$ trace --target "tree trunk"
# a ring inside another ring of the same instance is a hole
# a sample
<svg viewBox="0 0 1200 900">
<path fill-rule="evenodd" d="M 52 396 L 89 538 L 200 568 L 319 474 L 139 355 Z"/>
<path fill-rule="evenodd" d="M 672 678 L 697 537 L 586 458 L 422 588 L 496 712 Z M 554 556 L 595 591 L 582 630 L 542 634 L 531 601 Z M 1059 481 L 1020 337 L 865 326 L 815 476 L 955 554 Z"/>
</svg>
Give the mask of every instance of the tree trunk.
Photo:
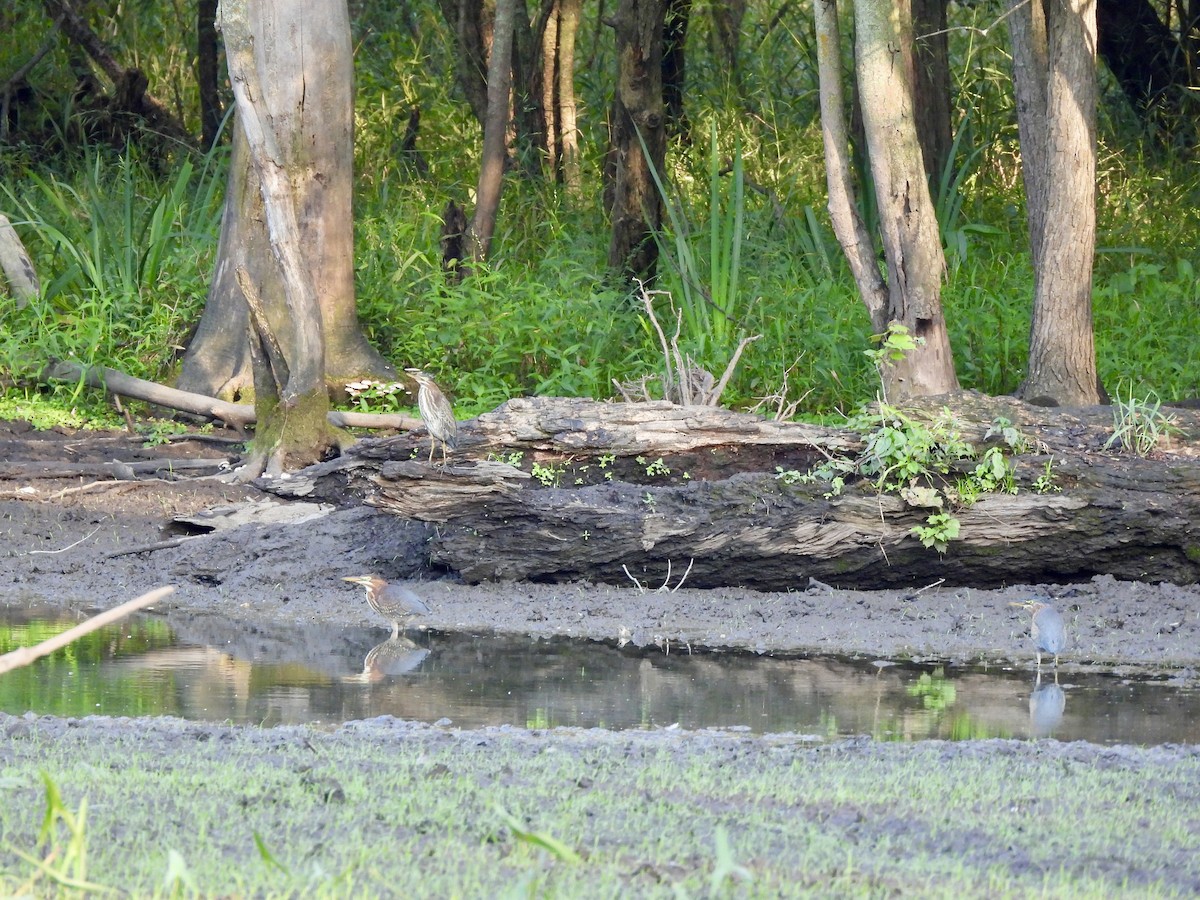
<svg viewBox="0 0 1200 900">
<path fill-rule="evenodd" d="M 1188 91 L 1200 82 L 1196 52 L 1199 5 L 1193 0 L 1190 13 L 1179 6 L 1181 15 L 1190 20 L 1181 24 L 1182 39 L 1177 39 L 1148 0 L 1097 0 L 1096 8 L 1098 53 L 1112 73 L 1136 114 L 1147 124 L 1163 128 L 1166 132 L 1189 140 L 1195 137 L 1195 114 L 1189 107 Z"/>
<path fill-rule="evenodd" d="M 324 356 L 315 363 L 324 367 L 325 381 L 333 389 L 362 376 L 394 376 L 394 370 L 369 346 L 358 325 L 355 308 L 353 224 L 351 207 L 353 151 L 353 96 L 350 33 L 345 3 L 322 4 L 320 15 L 305 12 L 299 0 L 255 1 L 247 5 L 256 52 L 271 68 L 265 80 L 269 95 L 261 100 L 269 106 L 272 130 L 279 133 L 280 164 L 291 186 L 293 203 L 305 213 L 298 224 L 304 265 L 315 288 L 324 338 Z M 262 295 L 267 314 L 289 357 L 302 351 L 293 343 L 294 331 L 284 325 L 288 318 L 284 284 L 271 246 L 261 175 L 246 144 L 246 127 L 240 122 L 234 129 L 230 172 L 216 266 L 204 312 L 182 364 L 180 388 L 229 400 L 250 392 L 252 377 L 245 305 L 234 276 L 238 268 L 246 268 Z"/>
<path fill-rule="evenodd" d="M 570 195 L 579 196 L 582 191 L 582 175 L 581 171 L 576 99 L 574 81 L 576 43 L 582 8 L 582 0 L 560 0 L 558 7 L 558 17 L 556 65 L 556 122 L 558 131 L 559 163 L 558 172 Z"/>
<path fill-rule="evenodd" d="M 814 9 L 821 115 L 829 200 L 828 206 L 834 231 L 846 257 L 860 294 L 868 310 L 874 332 L 880 334 L 886 331 L 888 319 L 888 291 L 877 264 L 874 244 L 855 201 L 850 159 L 850 140 L 847 132 L 842 72 L 840 28 L 836 0 L 814 0 Z"/>
<path fill-rule="evenodd" d="M 912 17 L 915 39 L 912 63 L 912 81 L 917 132 L 927 176 L 932 190 L 938 186 L 948 161 L 952 143 L 950 79 L 947 21 L 947 0 L 912 0 Z"/>
<path fill-rule="evenodd" d="M 900 360 L 884 364 L 881 373 L 889 400 L 946 393 L 959 389 L 940 299 L 940 285 L 945 266 L 939 230 L 927 182 L 914 119 L 912 95 L 899 49 L 912 43 L 911 24 L 900 13 L 896 0 L 859 0 L 855 5 L 856 39 L 856 69 L 863 120 L 879 215 L 880 227 L 888 275 L 888 321 L 902 324 L 919 343 Z"/>
<path fill-rule="evenodd" d="M 722 2 L 712 4 L 710 8 L 713 25 L 713 34 L 715 39 L 714 54 L 720 69 L 738 94 L 741 92 L 740 77 L 740 41 L 742 26 L 746 11 L 746 0 L 725 0 Z"/>
<path fill-rule="evenodd" d="M 477 203 L 467 237 L 473 260 L 477 262 L 488 258 L 501 196 L 506 155 L 512 78 L 511 56 L 517 0 L 499 0 L 496 7 L 491 58 L 488 71 L 488 107 L 484 130 L 483 149 L 477 191 Z"/>
<path fill-rule="evenodd" d="M 197 77 L 202 135 L 202 146 L 207 150 L 215 144 L 223 117 L 219 91 L 218 41 L 215 25 L 215 18 L 218 4 L 217 0 L 197 0 Z"/>
<path fill-rule="evenodd" d="M 662 77 L 662 46 L 666 0 L 620 0 L 612 21 L 616 36 L 617 70 L 616 89 L 610 125 L 609 169 L 612 173 L 611 236 L 608 258 L 609 267 L 629 277 L 647 281 L 654 279 L 658 255 L 654 236 L 661 223 L 662 205 L 651 174 L 652 169 L 664 172 L 665 137 Z"/>
<path fill-rule="evenodd" d="M 232 275 L 247 305 L 258 425 L 250 459 L 240 476 L 245 481 L 263 472 L 272 475 L 321 459 L 339 441 L 325 419 L 330 403 L 325 382 L 327 338 L 319 293 L 326 284 L 350 284 L 349 299 L 353 303 L 349 203 L 351 125 L 350 114 L 350 33 L 346 4 L 330 4 L 315 12 L 299 1 L 223 0 L 220 16 L 247 173 L 246 184 L 254 184 L 258 225 L 265 234 L 265 249 L 254 270 L 239 265 Z M 345 253 L 343 258 L 327 255 L 330 243 Z M 307 230 L 299 223 L 299 210 L 304 210 Z M 248 204 L 253 198 L 244 194 L 234 199 Z M 273 297 L 261 296 L 264 287 L 273 288 Z"/>
<path fill-rule="evenodd" d="M 690 126 L 684 106 L 686 79 L 686 45 L 691 9 L 691 0 L 669 0 L 664 24 L 662 76 L 667 131 L 685 143 L 690 142 Z"/>
<path fill-rule="evenodd" d="M 512 13 L 513 37 L 511 44 L 511 98 L 510 102 L 512 146 L 517 162 L 526 178 L 542 178 L 552 155 L 549 151 L 550 129 L 547 122 L 548 111 L 545 105 L 546 81 L 552 79 L 553 69 L 547 71 L 543 62 L 546 29 L 553 17 L 554 0 L 544 0 L 531 23 L 525 0 L 518 0 Z M 497 18 L 501 15 L 498 3 Z"/>
<path fill-rule="evenodd" d="M 455 34 L 457 55 L 456 68 L 459 83 L 478 122 L 483 126 L 487 113 L 487 70 L 492 27 L 490 16 L 485 10 L 483 0 L 441 0 L 440 5 L 444 19 Z"/>
<path fill-rule="evenodd" d="M 1009 19 L 1013 46 L 1014 76 L 1035 285 L 1028 374 L 1017 394 L 1035 402 L 1076 406 L 1099 403 L 1102 396 L 1097 379 L 1091 300 L 1095 231 L 1095 121 L 1096 99 L 1095 56 L 1095 6 L 1087 0 L 1031 0 L 1019 3 Z"/>
</svg>

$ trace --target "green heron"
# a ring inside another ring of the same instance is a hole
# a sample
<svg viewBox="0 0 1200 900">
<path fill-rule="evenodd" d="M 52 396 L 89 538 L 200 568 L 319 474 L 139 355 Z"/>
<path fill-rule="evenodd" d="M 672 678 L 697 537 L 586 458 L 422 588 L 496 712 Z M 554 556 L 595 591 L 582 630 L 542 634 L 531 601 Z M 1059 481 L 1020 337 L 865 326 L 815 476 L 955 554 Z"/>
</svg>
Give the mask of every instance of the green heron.
<svg viewBox="0 0 1200 900">
<path fill-rule="evenodd" d="M 429 461 L 430 465 L 437 443 L 441 442 L 443 454 L 443 465 L 447 460 L 447 449 L 457 449 L 458 433 L 457 424 L 452 407 L 444 394 L 430 376 L 417 368 L 408 368 L 404 370 L 418 385 L 417 405 L 421 419 L 431 438 Z"/>
<path fill-rule="evenodd" d="M 428 615 L 431 609 L 414 592 L 400 585 L 392 584 L 373 574 L 345 577 L 342 580 L 361 585 L 366 590 L 366 598 L 372 609 L 392 621 L 392 639 L 398 638 L 401 622 L 410 617 Z"/>
<path fill-rule="evenodd" d="M 1057 671 L 1060 654 L 1066 645 L 1065 623 L 1058 611 L 1048 604 L 1034 599 L 1008 605 L 1032 611 L 1031 636 L 1037 652 L 1037 664 L 1039 673 L 1041 668 L 1041 656 L 1043 652 L 1054 655 L 1054 667 Z"/>
</svg>

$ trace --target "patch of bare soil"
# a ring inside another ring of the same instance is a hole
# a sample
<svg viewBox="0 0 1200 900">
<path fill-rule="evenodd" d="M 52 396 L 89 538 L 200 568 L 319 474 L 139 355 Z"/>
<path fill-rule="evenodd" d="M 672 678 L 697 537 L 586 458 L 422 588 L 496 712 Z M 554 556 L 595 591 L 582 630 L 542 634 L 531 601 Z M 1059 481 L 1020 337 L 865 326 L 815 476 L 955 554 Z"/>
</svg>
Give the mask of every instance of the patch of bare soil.
<svg viewBox="0 0 1200 900">
<path fill-rule="evenodd" d="M 673 590 L 683 572 L 662 573 L 662 582 L 622 588 L 582 583 L 464 585 L 429 569 L 424 547 L 434 527 L 355 505 L 341 508 L 278 499 L 258 491 L 174 470 L 168 461 L 208 460 L 212 469 L 233 455 L 228 439 L 204 435 L 151 448 L 131 434 L 31 432 L 11 422 L 0 427 L 0 604 L 30 606 L 52 603 L 83 611 L 105 608 L 162 584 L 178 586 L 165 605 L 167 614 L 213 614 L 255 627 L 277 622 L 354 626 L 383 624 L 364 602 L 361 591 L 340 578 L 369 571 L 410 583 L 433 609 L 427 625 L 435 629 L 574 636 L 612 642 L 753 650 L 994 661 L 1030 659 L 1026 614 L 1008 605 L 1034 594 L 1051 597 L 1067 619 L 1071 640 L 1065 664 L 1154 670 L 1186 668 L 1200 663 L 1200 587 L 1122 582 L 1104 576 L 1074 585 L 1013 585 L 996 591 L 916 585 L 907 590 L 847 591 L 809 581 L 799 572 L 792 592 L 766 593 L 739 589 Z M 38 472 L 69 463 L 80 470 L 72 476 L 42 477 Z M 112 480 L 130 474 L 119 465 L 139 467 L 130 480 Z M 537 537 L 531 535 L 529 553 L 538 553 Z"/>
</svg>

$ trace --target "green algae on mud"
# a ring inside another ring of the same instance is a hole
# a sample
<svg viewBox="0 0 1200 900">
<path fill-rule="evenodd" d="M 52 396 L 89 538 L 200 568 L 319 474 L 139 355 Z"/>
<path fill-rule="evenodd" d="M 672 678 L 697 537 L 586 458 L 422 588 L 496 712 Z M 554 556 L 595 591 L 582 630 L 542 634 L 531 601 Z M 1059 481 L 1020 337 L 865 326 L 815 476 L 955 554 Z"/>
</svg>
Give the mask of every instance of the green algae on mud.
<svg viewBox="0 0 1200 900">
<path fill-rule="evenodd" d="M 864 895 L 987 896 L 1190 896 L 1200 891 L 1200 747 L 1145 748 L 1003 741 L 895 745 L 859 740 L 822 744 L 791 735 L 757 736 L 726 732 L 481 729 L 465 731 L 387 719 L 350 723 L 338 729 L 225 727 L 170 720 L 0 718 L 0 894 L 23 885 L 33 868 L 13 851 L 35 852 L 45 807 L 42 771 L 54 781 L 69 809 L 88 799 L 89 880 L 140 896 L 172 892 L 163 880 L 173 851 L 202 895 L 498 896 L 510 892 L 567 897 L 706 895 L 727 876 L 745 896 Z M 556 840 L 583 858 L 577 864 L 544 848 Z"/>
</svg>

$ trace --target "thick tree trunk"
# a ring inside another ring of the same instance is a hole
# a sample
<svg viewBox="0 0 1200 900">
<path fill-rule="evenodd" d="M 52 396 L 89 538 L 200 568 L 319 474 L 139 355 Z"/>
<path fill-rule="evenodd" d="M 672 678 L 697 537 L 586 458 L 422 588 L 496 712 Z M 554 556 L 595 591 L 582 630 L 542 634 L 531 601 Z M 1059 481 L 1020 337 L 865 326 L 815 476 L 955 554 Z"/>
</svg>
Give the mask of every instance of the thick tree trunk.
<svg viewBox="0 0 1200 900">
<path fill-rule="evenodd" d="M 845 588 L 920 587 L 938 581 L 971 586 L 1084 580 L 1095 575 L 1183 583 L 1200 581 L 1200 468 L 1195 452 L 1200 436 L 1200 415 L 1175 410 L 1183 451 L 1146 459 L 1101 452 L 1112 428 L 1109 410 L 1048 411 L 1010 399 L 960 395 L 952 406 L 968 440 L 981 445 L 989 423 L 1002 414 L 1044 452 L 1014 459 L 1016 493 L 990 493 L 953 510 L 962 527 L 943 555 L 920 544 L 911 529 L 924 525 L 930 511 L 898 495 L 877 493 L 870 479 L 853 480 L 835 497 L 827 483 L 784 483 L 775 469 L 805 471 L 831 457 L 852 459 L 862 450 L 858 435 L 806 424 L 774 422 L 722 409 L 678 407 L 664 402 L 627 404 L 545 398 L 512 401 L 466 425 L 457 465 L 435 472 L 410 458 L 415 443 L 411 436 L 359 442 L 344 457 L 303 472 L 272 489 L 313 498 L 344 498 L 347 487 L 404 519 L 439 523 L 430 557 L 470 581 L 582 579 L 609 583 L 646 582 L 697 587 L 743 586 L 765 590 L 805 589 L 811 578 Z M 493 460 L 516 451 L 540 466 L 540 478 Z M 1049 471 L 1055 482 L 1039 494 L 1035 484 Z"/>
<path fill-rule="evenodd" d="M 609 168 L 612 174 L 611 236 L 608 257 L 609 267 L 628 276 L 649 282 L 655 276 L 658 254 L 654 236 L 661 223 L 662 205 L 650 171 L 664 172 L 665 130 L 662 78 L 662 45 L 666 0 L 620 0 L 612 21 L 616 35 L 617 69 L 616 90 L 610 125 Z"/>
<path fill-rule="evenodd" d="M 323 366 L 327 386 L 335 388 L 363 376 L 389 376 L 395 372 L 368 344 L 358 324 L 355 307 L 353 225 L 352 213 L 353 117 L 352 63 L 348 15 L 344 2 L 321 5 L 321 15 L 305 13 L 299 0 L 252 3 L 248 7 L 256 50 L 272 67 L 265 77 L 272 128 L 289 137 L 281 141 L 279 162 L 293 191 L 296 208 L 304 212 L 298 221 L 304 266 L 316 290 L 325 347 L 318 365 Z M 217 261 L 204 313 L 183 362 L 179 388 L 231 400 L 250 392 L 252 377 L 245 305 L 234 276 L 239 267 L 246 269 L 262 295 L 267 314 L 288 355 L 299 353 L 291 329 L 283 326 L 288 316 L 284 285 L 272 248 L 260 174 L 247 148 L 244 123 L 234 128 L 232 159 Z"/>
<path fill-rule="evenodd" d="M 1029 220 L 1031 255 L 1036 276 L 1028 375 L 1018 395 L 1037 402 L 1075 406 L 1098 403 L 1103 398 L 1097 379 L 1091 300 L 1095 231 L 1095 122 L 1096 100 L 1095 55 L 1095 7 L 1089 0 L 1032 0 L 1020 3 L 1010 18 L 1018 115 Z"/>
<path fill-rule="evenodd" d="M 476 195 L 477 199 L 475 210 L 467 235 L 467 240 L 473 259 L 478 262 L 488 258 L 501 196 L 506 155 L 512 78 L 511 55 L 517 5 L 516 0 L 499 0 L 496 7 L 491 58 L 488 71 L 488 107 L 484 130 L 483 149 Z"/>
<path fill-rule="evenodd" d="M 896 0 L 860 0 L 855 5 L 856 39 L 856 73 L 888 275 L 888 321 L 902 324 L 920 343 L 901 360 L 886 364 L 882 370 L 887 396 L 892 400 L 952 392 L 959 389 L 939 291 L 946 264 L 915 126 L 912 95 L 899 49 L 912 43 L 911 23 L 902 16 Z"/>
<path fill-rule="evenodd" d="M 222 0 L 220 20 L 248 168 L 256 185 L 269 253 L 253 273 L 242 266 L 233 273 L 253 326 L 249 335 L 258 422 L 252 453 L 243 479 L 275 474 L 320 460 L 339 441 L 325 419 L 330 405 L 325 382 L 326 358 L 320 287 L 322 278 L 352 286 L 352 253 L 340 259 L 319 255 L 328 242 L 344 250 L 349 241 L 349 159 L 340 167 L 325 165 L 337 159 L 338 145 L 324 157 L 314 135 L 341 146 L 351 145 L 350 113 L 320 117 L 349 95 L 349 20 L 345 4 L 328 4 L 317 14 L 298 1 Z M 315 232 L 301 230 L 300 211 L 312 214 L 306 186 L 323 179 L 323 194 L 333 210 L 345 206 L 343 221 L 306 221 Z M 283 299 L 268 306 L 261 295 L 259 285 L 273 285 Z M 322 272 L 315 265 L 325 265 L 334 270 Z"/>
</svg>

